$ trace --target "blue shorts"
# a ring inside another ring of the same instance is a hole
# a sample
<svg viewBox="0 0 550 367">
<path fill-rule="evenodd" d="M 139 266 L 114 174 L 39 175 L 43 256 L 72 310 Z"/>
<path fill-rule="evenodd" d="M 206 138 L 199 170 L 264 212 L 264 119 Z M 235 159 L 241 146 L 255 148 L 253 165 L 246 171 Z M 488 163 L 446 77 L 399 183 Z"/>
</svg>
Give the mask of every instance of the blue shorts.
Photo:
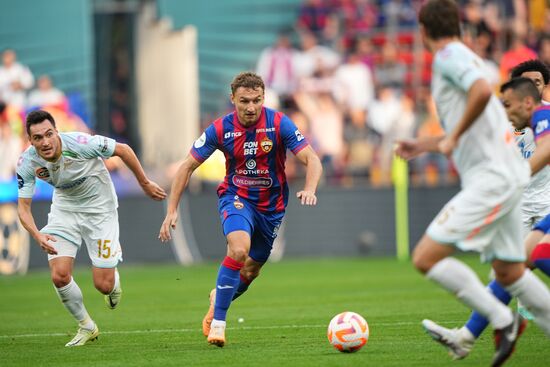
<svg viewBox="0 0 550 367">
<path fill-rule="evenodd" d="M 276 237 L 285 212 L 267 213 L 259 212 L 252 203 L 235 195 L 223 195 L 218 202 L 218 208 L 225 237 L 230 233 L 239 230 L 245 231 L 250 234 L 251 242 L 251 247 L 248 255 L 255 261 L 261 263 L 265 263 L 269 257 L 271 252 L 273 243 Z"/>
<path fill-rule="evenodd" d="M 546 216 L 541 220 L 535 224 L 532 230 L 536 230 L 544 232 L 546 234 L 548 234 L 550 231 L 550 214 Z"/>
</svg>

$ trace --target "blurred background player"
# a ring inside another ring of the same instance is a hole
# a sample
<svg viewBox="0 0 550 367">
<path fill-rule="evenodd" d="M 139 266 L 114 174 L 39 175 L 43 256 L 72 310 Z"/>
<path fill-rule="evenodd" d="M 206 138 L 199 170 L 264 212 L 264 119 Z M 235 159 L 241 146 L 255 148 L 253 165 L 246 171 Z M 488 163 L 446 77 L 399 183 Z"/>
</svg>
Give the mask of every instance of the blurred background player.
<svg viewBox="0 0 550 367">
<path fill-rule="evenodd" d="M 525 252 L 522 244 L 520 224 L 521 216 L 520 206 L 522 193 L 529 180 L 528 168 L 515 147 L 504 109 L 492 92 L 489 83 L 483 78 L 483 61 L 460 41 L 459 9 L 452 0 L 430 1 L 424 4 L 419 15 L 420 31 L 427 48 L 434 53 L 432 91 L 446 135 L 422 140 L 401 141 L 396 152 L 404 158 L 411 159 L 426 151 L 438 151 L 453 158 L 460 176 L 462 189 L 442 210 L 430 225 L 414 251 L 413 260 L 415 267 L 429 278 L 457 296 L 461 301 L 489 319 L 495 330 L 496 351 L 491 365 L 499 366 L 510 356 L 524 323 L 483 286 L 476 274 L 463 263 L 451 256 L 457 247 L 462 250 L 475 250 L 481 253 L 482 261 L 491 261 L 497 280 L 511 294 L 518 297 L 535 314 L 537 322 L 550 337 L 550 293 L 544 284 L 524 266 Z"/>
<path fill-rule="evenodd" d="M 288 117 L 281 113 L 263 106 L 265 86 L 262 79 L 254 73 L 245 72 L 237 75 L 231 85 L 231 101 L 235 108 L 233 112 L 213 122 L 195 142 L 190 152 L 178 170 L 172 186 L 166 216 L 160 230 L 159 237 L 163 242 L 171 239 L 170 228 L 175 228 L 178 216 L 177 209 L 182 194 L 188 184 L 191 175 L 217 148 L 224 153 L 226 160 L 226 176 L 218 188 L 218 208 L 224 234 L 227 240 L 227 255 L 220 265 L 215 288 L 210 292 L 210 307 L 203 321 L 203 332 L 209 343 L 222 347 L 225 343 L 226 314 L 232 301 L 246 291 L 251 283 L 259 274 L 261 268 L 269 258 L 274 240 L 283 218 L 288 200 L 288 187 L 285 176 L 286 149 L 290 149 L 307 169 L 304 188 L 296 194 L 302 205 L 316 205 L 317 199 L 315 194 L 322 171 L 320 160 L 300 131 Z"/>
<path fill-rule="evenodd" d="M 538 247 L 539 242 L 544 243 L 541 239 L 550 227 L 550 218 L 543 220 L 550 212 L 548 194 L 550 182 L 549 172 L 550 168 L 546 166 L 533 176 L 523 195 L 522 212 L 527 261 L 527 265 L 531 268 L 539 267 L 541 271 L 550 277 L 550 267 L 544 264 L 550 261 L 550 253 L 541 250 L 545 247 Z M 524 157 L 528 159 L 535 151 L 534 136 L 529 124 L 533 111 L 541 105 L 542 87 L 546 85 L 529 78 L 533 82 L 529 84 L 525 78 L 515 79 L 511 82 L 504 84 L 501 89 L 503 103 L 509 118 L 517 133 L 515 137 Z M 475 341 L 482 333 L 488 325 L 488 320 L 478 313 L 474 311 L 465 325 L 458 329 L 445 328 L 430 320 L 424 320 L 423 325 L 432 337 L 447 347 L 451 356 L 456 359 L 463 359 L 470 353 Z M 508 304 L 511 300 L 510 294 L 494 279 L 488 286 L 492 293 L 504 303 Z M 518 306 L 518 310 L 523 317 L 530 320 L 534 318 L 529 311 L 522 306 Z M 538 79 L 542 77 L 540 72 L 531 72 L 515 73 L 514 69 L 510 75 L 530 75 Z M 538 61 L 530 63 L 538 68 L 546 66 Z M 548 70 L 540 69 L 544 74 L 548 79 Z M 536 90 L 538 93 L 535 100 L 532 95 Z M 520 65 L 520 70 L 526 67 L 525 63 Z M 538 248 L 537 253 L 533 251 Z"/>
<path fill-rule="evenodd" d="M 86 311 L 81 290 L 72 277 L 74 259 L 83 240 L 86 245 L 93 266 L 92 271 L 95 288 L 104 294 L 108 308 L 114 309 L 119 302 L 122 293 L 119 275 L 116 267 L 122 256 L 119 240 L 118 207 L 117 197 L 109 174 L 101 158 L 119 156 L 132 171 L 145 193 L 155 200 L 163 200 L 166 196 L 164 190 L 147 178 L 134 152 L 128 145 L 117 143 L 112 139 L 98 135 L 93 136 L 83 133 L 58 133 L 53 117 L 46 111 L 37 110 L 28 114 L 26 121 L 26 129 L 31 146 L 23 153 L 18 164 L 17 175 L 19 189 L 18 212 L 22 224 L 48 256 L 52 279 L 58 296 L 66 308 L 79 324 L 79 329 L 75 337 L 67 343 L 67 347 L 82 346 L 88 341 L 96 339 L 99 333 L 98 327 Z M 41 231 L 36 226 L 31 209 L 36 177 L 54 186 L 54 194 L 47 224 Z"/>
</svg>

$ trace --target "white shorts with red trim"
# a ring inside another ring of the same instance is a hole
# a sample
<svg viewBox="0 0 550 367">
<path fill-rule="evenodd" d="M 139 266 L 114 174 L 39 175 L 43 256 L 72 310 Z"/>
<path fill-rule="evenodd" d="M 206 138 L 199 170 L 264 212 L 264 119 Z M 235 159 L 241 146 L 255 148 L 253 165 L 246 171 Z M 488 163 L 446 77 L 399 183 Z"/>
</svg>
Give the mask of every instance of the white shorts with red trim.
<svg viewBox="0 0 550 367">
<path fill-rule="evenodd" d="M 507 179 L 495 172 L 483 172 L 474 182 L 470 182 L 468 187 L 465 187 L 446 204 L 427 229 L 427 233 L 433 240 L 446 244 L 451 244 L 464 251 L 476 251 L 480 253 L 482 261 L 490 261 L 497 259 L 506 261 L 519 262 L 525 261 L 525 252 L 523 240 L 522 216 L 520 207 L 524 187 Z"/>
</svg>

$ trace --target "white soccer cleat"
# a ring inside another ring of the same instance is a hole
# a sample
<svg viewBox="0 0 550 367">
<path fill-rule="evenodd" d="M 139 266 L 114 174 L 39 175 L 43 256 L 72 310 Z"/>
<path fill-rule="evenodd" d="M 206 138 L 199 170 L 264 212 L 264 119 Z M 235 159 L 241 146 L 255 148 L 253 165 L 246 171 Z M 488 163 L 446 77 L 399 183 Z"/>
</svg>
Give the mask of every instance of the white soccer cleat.
<svg viewBox="0 0 550 367">
<path fill-rule="evenodd" d="M 80 328 L 74 338 L 65 345 L 67 347 L 73 347 L 82 346 L 86 344 L 87 342 L 97 340 L 99 334 L 99 330 L 96 324 L 94 324 L 94 329 L 90 330 L 82 328 Z"/>
<path fill-rule="evenodd" d="M 426 319 L 422 321 L 422 325 L 426 332 L 430 335 L 432 339 L 438 342 L 447 348 L 450 356 L 456 360 L 465 358 L 470 352 L 473 347 L 475 339 L 468 339 L 463 336 L 459 329 L 450 329 L 443 327 L 432 321 Z"/>
<path fill-rule="evenodd" d="M 210 331 L 207 338 L 208 343 L 211 344 L 215 345 L 219 347 L 223 347 L 225 344 L 225 333 L 226 323 L 223 321 L 219 322 L 221 321 L 213 320 L 216 322 L 212 322 L 211 326 Z"/>
<path fill-rule="evenodd" d="M 119 303 L 121 299 L 122 295 L 122 290 L 119 286 L 119 288 L 115 289 L 109 294 L 104 296 L 105 304 L 106 302 L 107 307 L 111 309 L 115 309 Z"/>
</svg>

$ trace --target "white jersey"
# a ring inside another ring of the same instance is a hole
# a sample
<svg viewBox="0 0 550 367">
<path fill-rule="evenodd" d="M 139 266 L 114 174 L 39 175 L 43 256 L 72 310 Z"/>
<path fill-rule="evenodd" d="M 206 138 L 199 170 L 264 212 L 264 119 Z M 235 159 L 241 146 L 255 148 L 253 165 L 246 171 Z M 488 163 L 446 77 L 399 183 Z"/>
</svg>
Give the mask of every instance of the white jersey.
<svg viewBox="0 0 550 367">
<path fill-rule="evenodd" d="M 117 196 L 109 173 L 106 168 L 102 158 L 107 158 L 113 155 L 116 143 L 113 139 L 98 135 L 92 136 L 88 134 L 79 132 L 75 133 L 60 133 L 62 155 L 56 162 L 49 162 L 40 157 L 33 146 L 29 147 L 21 156 L 17 167 L 18 189 L 19 198 L 33 198 L 36 177 L 55 187 L 52 202 L 52 210 L 57 209 L 88 213 L 103 213 L 114 210 L 118 207 Z"/>
<path fill-rule="evenodd" d="M 530 179 L 531 180 L 525 190 L 523 197 L 522 212 L 530 216 L 544 216 L 550 212 L 550 166 L 546 166 Z M 524 159 L 529 159 L 534 152 L 536 145 L 533 132 L 529 127 L 524 129 L 514 131 L 515 139 Z"/>
<path fill-rule="evenodd" d="M 510 131 L 507 117 L 504 108 L 496 96 L 492 95 L 487 105 L 482 113 L 478 118 L 461 137 L 458 145 L 453 152 L 453 159 L 460 176 L 463 187 L 467 186 L 480 174 L 487 171 L 498 172 L 500 176 L 511 184 L 524 186 L 528 183 L 530 174 L 528 164 L 523 160 Z M 438 111 L 441 123 L 447 134 L 452 132 L 464 113 L 467 99 L 467 92 L 476 80 L 484 78 L 484 62 L 461 42 L 456 41 L 448 44 L 435 54 L 433 65 L 432 92 Z"/>
</svg>

